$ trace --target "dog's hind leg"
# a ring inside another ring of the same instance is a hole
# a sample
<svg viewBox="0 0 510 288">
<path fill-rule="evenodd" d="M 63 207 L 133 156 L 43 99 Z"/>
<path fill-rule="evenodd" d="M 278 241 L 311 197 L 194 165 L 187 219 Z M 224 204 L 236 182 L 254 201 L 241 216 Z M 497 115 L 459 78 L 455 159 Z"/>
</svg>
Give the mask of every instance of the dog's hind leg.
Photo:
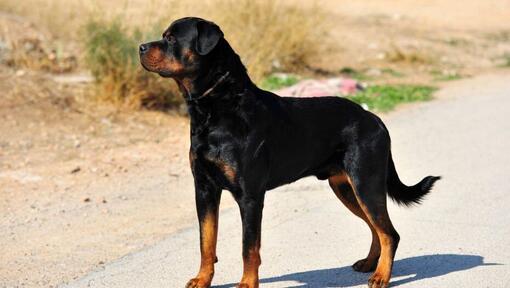
<svg viewBox="0 0 510 288">
<path fill-rule="evenodd" d="M 352 189 L 349 177 L 343 172 L 341 172 L 328 178 L 329 184 L 338 198 L 351 212 L 366 222 L 370 229 L 372 234 L 372 243 L 367 257 L 356 262 L 352 266 L 355 271 L 362 272 L 367 272 L 374 271 L 377 265 L 381 250 L 379 237 L 375 229 L 359 205 Z"/>
<path fill-rule="evenodd" d="M 387 153 L 379 150 L 376 154 L 374 150 L 370 151 L 349 155 L 349 159 L 357 159 L 350 163 L 346 163 L 346 171 L 352 184 L 354 194 L 359 205 L 372 225 L 378 235 L 381 247 L 381 254 L 375 271 L 369 280 L 369 287 L 374 288 L 383 288 L 388 287 L 391 275 L 394 257 L 400 239 L 390 220 L 387 209 L 386 184 Z"/>
</svg>

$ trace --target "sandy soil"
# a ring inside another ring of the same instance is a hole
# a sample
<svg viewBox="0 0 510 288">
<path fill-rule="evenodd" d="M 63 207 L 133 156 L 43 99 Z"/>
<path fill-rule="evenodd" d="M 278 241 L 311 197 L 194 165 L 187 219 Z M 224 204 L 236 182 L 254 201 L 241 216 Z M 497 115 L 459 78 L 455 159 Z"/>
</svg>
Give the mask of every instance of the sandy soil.
<svg viewBox="0 0 510 288">
<path fill-rule="evenodd" d="M 27 71 L 18 71 L 0 66 L 0 208 L 0 287 L 51 287 L 78 277 L 97 266 L 157 241 L 177 230 L 195 224 L 192 181 L 188 166 L 189 125 L 186 118 L 155 112 L 120 111 L 86 101 L 88 84 L 66 84 L 50 75 Z M 510 28 L 505 24 L 510 1 L 469 1 L 458 7 L 458 1 L 361 1 L 324 1 L 323 5 L 332 12 L 331 21 L 337 21 L 327 38 L 339 44 L 337 50 L 319 53 L 313 67 L 335 71 L 344 66 L 367 68 L 380 81 L 428 82 L 433 78 L 431 71 L 453 71 L 464 76 L 477 74 L 498 65 L 499 57 L 510 50 Z M 390 76 L 382 72 L 382 67 L 390 67 L 406 76 Z"/>
<path fill-rule="evenodd" d="M 2 75 L 2 91 L 6 92 L 0 107 L 0 231 L 0 287 L 49 287 L 82 274 L 91 268 L 155 241 L 181 227 L 189 225 L 194 211 L 192 185 L 186 157 L 188 142 L 188 124 L 185 118 L 152 112 L 121 113 L 108 109 L 74 109 L 79 105 L 64 96 L 70 94 L 69 88 L 61 87 L 49 78 L 29 75 L 19 76 L 4 71 Z M 35 81 L 57 90 L 47 95 L 29 93 L 15 91 Z"/>
</svg>

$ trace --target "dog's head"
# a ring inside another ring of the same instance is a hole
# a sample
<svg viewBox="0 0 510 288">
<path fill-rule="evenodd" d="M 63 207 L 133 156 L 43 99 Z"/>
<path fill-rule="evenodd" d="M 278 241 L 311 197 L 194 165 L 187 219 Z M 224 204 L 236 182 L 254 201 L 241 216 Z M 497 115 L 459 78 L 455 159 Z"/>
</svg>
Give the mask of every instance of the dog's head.
<svg viewBox="0 0 510 288">
<path fill-rule="evenodd" d="M 142 44 L 139 48 L 140 60 L 143 67 L 148 71 L 157 73 L 162 76 L 176 78 L 191 77 L 201 69 L 207 57 L 214 49 L 223 37 L 223 33 L 217 25 L 209 21 L 203 19 L 192 17 L 187 17 L 175 21 L 169 26 L 163 34 L 161 40 Z"/>
</svg>

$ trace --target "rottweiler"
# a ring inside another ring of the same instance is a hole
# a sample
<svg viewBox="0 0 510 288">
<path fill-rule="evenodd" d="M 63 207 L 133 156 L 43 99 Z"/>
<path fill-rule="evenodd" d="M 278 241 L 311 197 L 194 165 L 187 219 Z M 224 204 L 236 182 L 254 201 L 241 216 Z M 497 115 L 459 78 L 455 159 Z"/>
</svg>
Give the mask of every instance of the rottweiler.
<svg viewBox="0 0 510 288">
<path fill-rule="evenodd" d="M 340 97 L 297 98 L 281 97 L 257 87 L 251 80 L 243 63 L 224 37 L 222 30 L 215 23 L 195 17 L 187 17 L 175 21 L 161 34 L 163 39 L 139 45 L 139 54 L 142 66 L 147 70 L 175 80 L 186 102 L 190 118 L 191 142 L 189 160 L 194 180 L 197 215 L 199 219 L 201 263 L 198 274 L 185 285 L 189 288 L 210 287 L 214 274 L 220 198 L 223 189 L 230 191 L 239 206 L 242 220 L 243 276 L 237 287 L 259 287 L 259 277 L 262 213 L 266 191 L 308 176 L 314 176 L 321 180 L 327 180 L 334 193 L 351 212 L 366 222 L 372 233 L 372 243 L 367 257 L 354 263 L 352 269 L 362 272 L 375 271 L 368 281 L 369 287 L 388 287 L 394 258 L 399 241 L 399 235 L 391 223 L 387 209 L 387 195 L 399 204 L 410 206 L 419 203 L 440 177 L 428 176 L 413 186 L 405 186 L 398 177 L 391 154 L 389 133 L 380 118 L 355 103 Z"/>
</svg>

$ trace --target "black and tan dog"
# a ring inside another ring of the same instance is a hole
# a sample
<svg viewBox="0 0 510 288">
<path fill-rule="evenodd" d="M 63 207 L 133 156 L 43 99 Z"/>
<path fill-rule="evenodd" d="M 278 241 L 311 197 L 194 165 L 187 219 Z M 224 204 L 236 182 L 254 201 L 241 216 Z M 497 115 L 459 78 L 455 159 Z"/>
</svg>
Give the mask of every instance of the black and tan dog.
<svg viewBox="0 0 510 288">
<path fill-rule="evenodd" d="M 375 271 L 369 280 L 369 287 L 388 287 L 394 257 L 400 237 L 392 225 L 386 207 L 387 195 L 400 204 L 408 205 L 419 202 L 439 177 L 428 176 L 414 186 L 406 186 L 399 180 L 390 151 L 390 139 L 387 129 L 378 117 L 350 101 L 339 97 L 299 98 L 280 97 L 256 87 L 249 77 L 240 59 L 225 39 L 219 27 L 213 23 L 202 19 L 189 17 L 177 20 L 164 32 L 161 40 L 140 45 L 141 63 L 147 70 L 175 80 L 186 100 L 191 121 L 191 144 L 189 156 L 195 183 L 196 205 L 200 228 L 201 265 L 197 276 L 189 281 L 185 287 L 210 287 L 214 272 L 218 223 L 218 210 L 222 189 L 229 190 L 239 205 L 242 219 L 244 272 L 238 287 L 259 287 L 258 269 L 261 262 L 259 251 L 261 244 L 261 221 L 266 191 L 308 176 L 315 176 L 321 180 L 328 180 L 333 191 L 348 209 L 365 221 L 372 231 L 372 243 L 367 257 L 354 263 L 353 268 L 362 272 Z"/>
</svg>

